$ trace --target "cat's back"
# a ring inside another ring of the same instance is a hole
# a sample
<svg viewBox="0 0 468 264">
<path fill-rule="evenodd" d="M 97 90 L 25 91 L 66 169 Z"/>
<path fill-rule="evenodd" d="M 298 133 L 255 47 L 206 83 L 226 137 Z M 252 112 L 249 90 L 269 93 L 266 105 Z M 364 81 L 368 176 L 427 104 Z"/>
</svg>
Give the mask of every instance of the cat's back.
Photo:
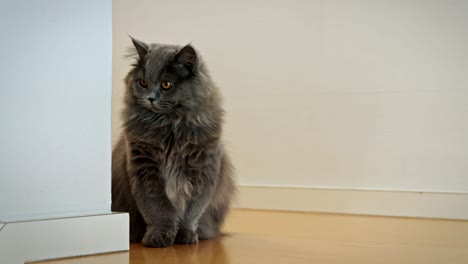
<svg viewBox="0 0 468 264">
<path fill-rule="evenodd" d="M 114 175 L 114 171 L 120 171 L 121 169 L 125 169 L 126 160 L 127 153 L 126 152 L 127 146 L 126 148 L 126 144 L 125 137 L 121 136 L 115 146 L 112 152 L 112 171 Z"/>
<path fill-rule="evenodd" d="M 127 211 L 129 207 L 129 203 L 127 195 L 130 193 L 130 189 L 127 174 L 127 151 L 126 142 L 124 137 L 120 137 L 112 152 L 112 211 L 121 212 Z"/>
</svg>

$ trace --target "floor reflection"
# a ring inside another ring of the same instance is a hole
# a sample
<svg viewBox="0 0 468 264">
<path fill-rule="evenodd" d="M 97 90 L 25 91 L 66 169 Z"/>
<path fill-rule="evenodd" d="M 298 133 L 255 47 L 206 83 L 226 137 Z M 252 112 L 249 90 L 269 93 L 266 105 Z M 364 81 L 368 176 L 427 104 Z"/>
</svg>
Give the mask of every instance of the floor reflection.
<svg viewBox="0 0 468 264">
<path fill-rule="evenodd" d="M 202 241 L 197 244 L 189 245 L 176 245 L 165 248 L 158 248 L 143 250 L 135 250 L 144 247 L 140 244 L 131 244 L 130 259 L 130 263 L 174 263 L 179 263 L 196 264 L 200 263 L 207 264 L 213 263 L 217 264 L 222 263 L 229 263 L 229 257 L 225 249 L 224 244 L 222 239 L 213 239 L 215 240 Z"/>
</svg>

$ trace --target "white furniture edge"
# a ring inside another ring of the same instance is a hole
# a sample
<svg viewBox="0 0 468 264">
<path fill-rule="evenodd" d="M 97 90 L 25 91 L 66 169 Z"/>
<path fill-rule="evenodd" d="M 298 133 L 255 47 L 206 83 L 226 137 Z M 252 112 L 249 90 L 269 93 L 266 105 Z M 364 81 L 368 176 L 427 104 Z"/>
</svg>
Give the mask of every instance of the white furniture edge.
<svg viewBox="0 0 468 264">
<path fill-rule="evenodd" d="M 255 186 L 240 186 L 238 197 L 234 207 L 248 209 L 281 210 L 292 211 L 334 213 L 353 214 L 388 216 L 455 219 L 468 220 L 468 193 L 462 193 L 408 192 L 396 191 L 351 190 L 337 189 L 303 188 L 267 187 Z"/>
<path fill-rule="evenodd" d="M 110 214 L 76 217 L 28 221 L 20 222 L 9 222 L 0 224 L 3 228 L 0 227 L 0 263 L 5 264 L 22 264 L 26 262 L 68 257 L 96 254 L 129 250 L 129 218 L 127 213 L 116 213 Z"/>
</svg>

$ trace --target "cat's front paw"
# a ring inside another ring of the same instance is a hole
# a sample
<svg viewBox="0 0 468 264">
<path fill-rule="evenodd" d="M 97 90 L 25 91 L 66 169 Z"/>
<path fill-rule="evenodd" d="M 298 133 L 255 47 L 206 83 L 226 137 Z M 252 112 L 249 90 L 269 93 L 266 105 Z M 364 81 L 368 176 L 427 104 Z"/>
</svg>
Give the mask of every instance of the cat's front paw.
<svg viewBox="0 0 468 264">
<path fill-rule="evenodd" d="M 143 238 L 142 243 L 147 247 L 151 247 L 158 248 L 165 247 L 169 246 L 173 244 L 176 236 L 176 230 L 160 230 L 152 228 L 148 228 L 144 237 Z"/>
<path fill-rule="evenodd" d="M 198 235 L 195 231 L 187 229 L 181 228 L 178 232 L 176 236 L 175 241 L 174 243 L 179 244 L 193 244 L 198 242 Z"/>
</svg>

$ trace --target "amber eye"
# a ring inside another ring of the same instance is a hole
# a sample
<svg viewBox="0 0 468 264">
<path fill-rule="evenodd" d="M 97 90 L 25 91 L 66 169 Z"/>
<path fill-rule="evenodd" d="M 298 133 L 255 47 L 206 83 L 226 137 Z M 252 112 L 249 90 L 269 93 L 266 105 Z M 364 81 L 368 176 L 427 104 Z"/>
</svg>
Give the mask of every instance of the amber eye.
<svg viewBox="0 0 468 264">
<path fill-rule="evenodd" d="M 172 87 L 172 83 L 168 81 L 163 81 L 162 80 L 161 85 L 162 88 L 167 90 L 171 88 Z"/>
<path fill-rule="evenodd" d="M 140 86 L 144 87 L 142 88 L 147 88 L 148 87 L 148 83 L 143 79 L 139 79 L 139 82 Z"/>
</svg>

